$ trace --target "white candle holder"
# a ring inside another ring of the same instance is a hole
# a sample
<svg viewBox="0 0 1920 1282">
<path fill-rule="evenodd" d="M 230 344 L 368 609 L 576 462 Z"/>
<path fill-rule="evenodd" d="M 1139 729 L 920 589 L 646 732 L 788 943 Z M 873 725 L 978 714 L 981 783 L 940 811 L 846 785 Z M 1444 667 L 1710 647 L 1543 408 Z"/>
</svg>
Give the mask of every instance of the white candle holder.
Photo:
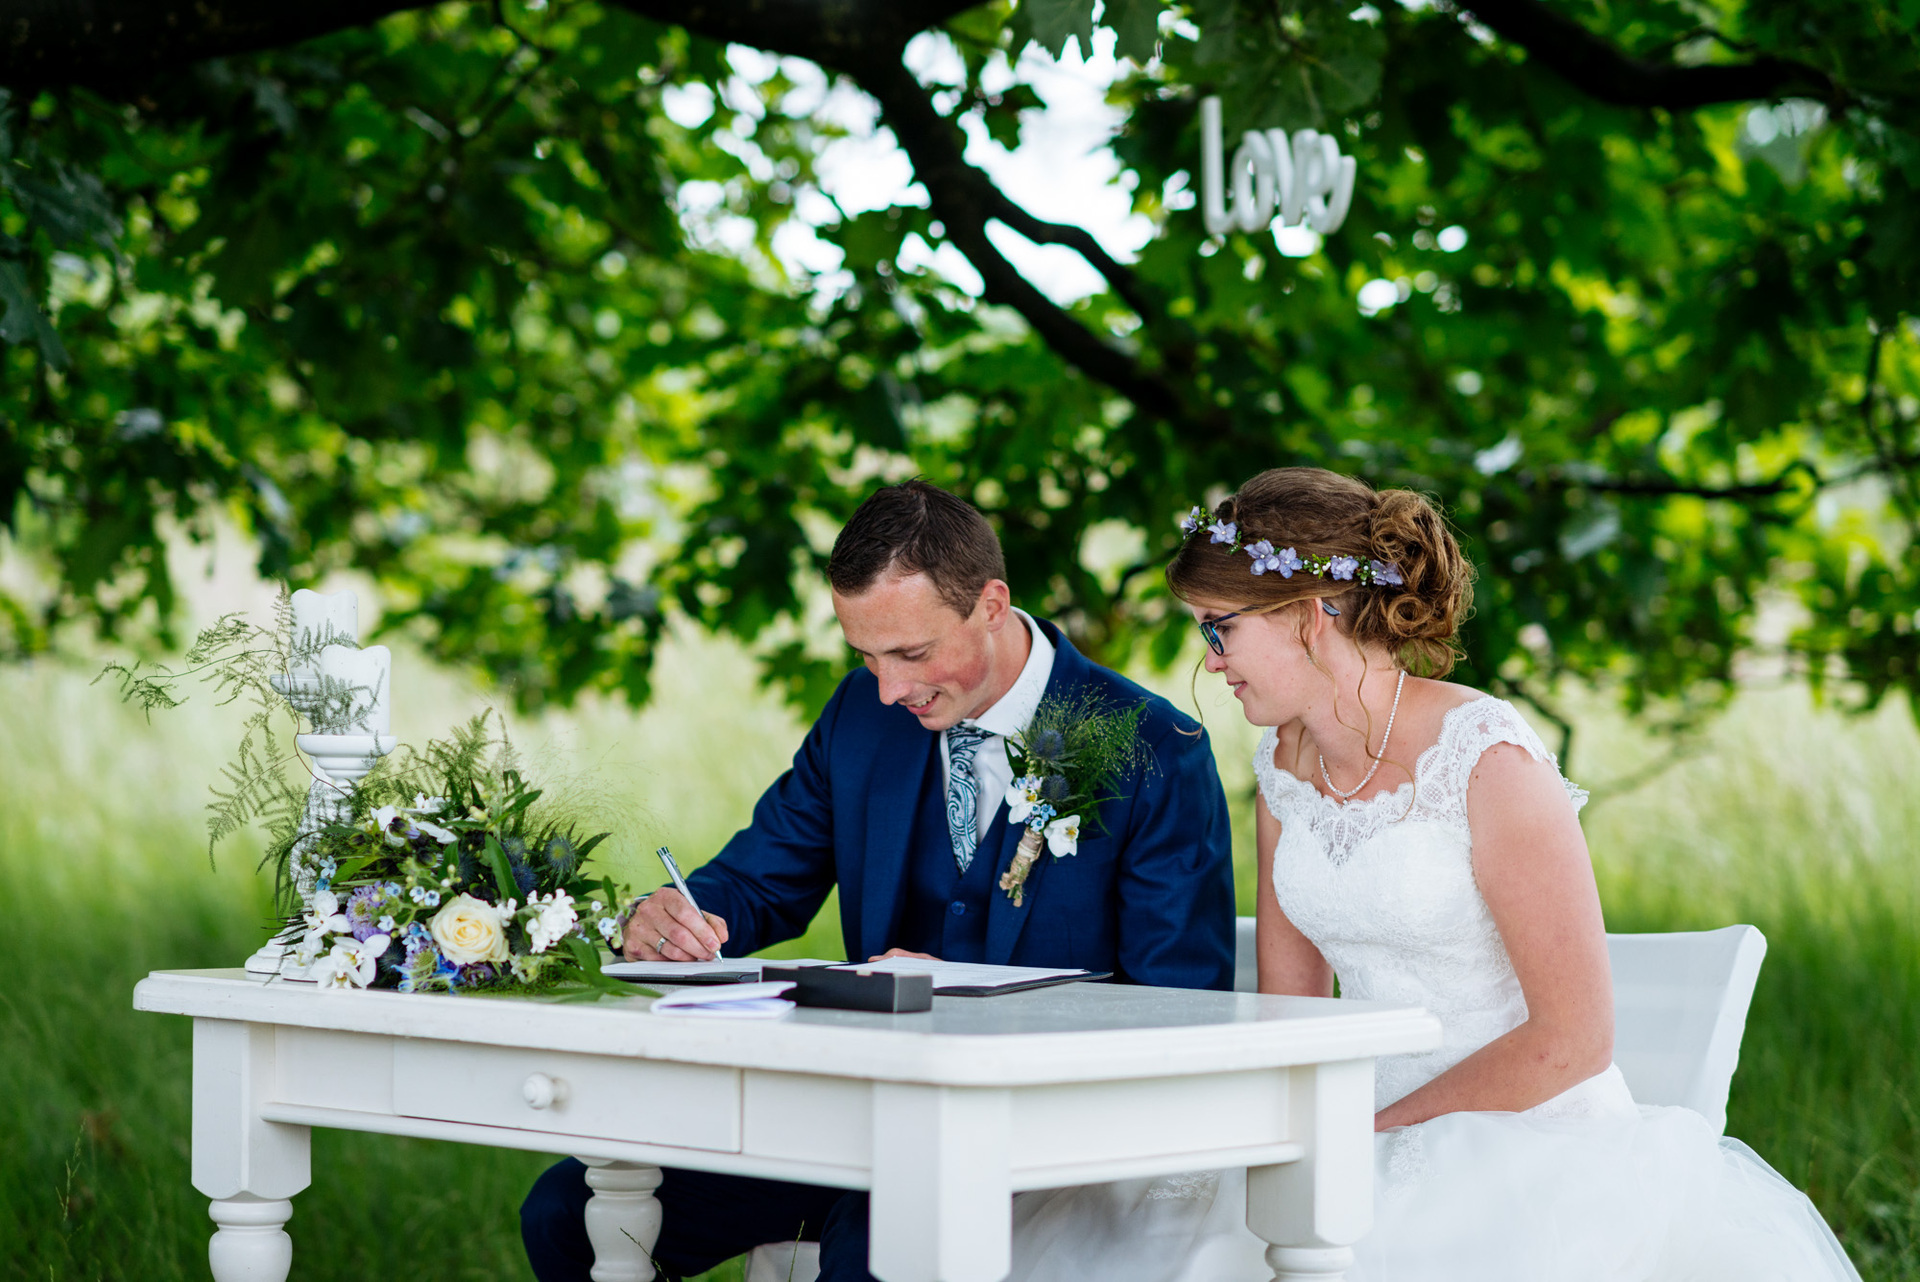
<svg viewBox="0 0 1920 1282">
<path fill-rule="evenodd" d="M 347 800 L 353 788 L 398 742 L 387 730 L 389 652 L 382 646 L 362 651 L 334 643 L 314 651 L 315 639 L 352 641 L 357 621 L 357 600 L 351 591 L 324 596 L 303 590 L 294 594 L 296 640 L 307 648 L 301 668 L 269 677 L 271 686 L 287 701 L 302 722 L 318 731 L 331 731 L 342 715 L 361 722 L 358 733 L 297 733 L 295 745 L 310 760 L 315 776 L 289 857 L 288 871 L 303 910 L 311 906 L 319 869 L 308 857 L 315 837 L 324 828 L 347 817 Z M 296 925 L 283 928 L 246 961 L 247 973 L 307 983 L 307 968 L 296 963 L 294 952 L 303 930 Z M 364 677 L 372 683 L 351 708 L 330 707 L 325 688 L 352 684 Z"/>
<path fill-rule="evenodd" d="M 346 801 L 356 783 L 373 769 L 378 760 L 398 747 L 394 735 L 352 735 L 304 734 L 296 736 L 296 746 L 310 759 L 316 772 L 298 834 L 289 855 L 289 873 L 303 909 L 311 905 L 319 869 L 308 857 L 313 837 L 322 829 L 347 817 Z M 298 926 L 285 927 L 249 958 L 244 966 L 248 973 L 305 982 L 307 969 L 296 964 L 293 954 L 302 932 Z"/>
</svg>

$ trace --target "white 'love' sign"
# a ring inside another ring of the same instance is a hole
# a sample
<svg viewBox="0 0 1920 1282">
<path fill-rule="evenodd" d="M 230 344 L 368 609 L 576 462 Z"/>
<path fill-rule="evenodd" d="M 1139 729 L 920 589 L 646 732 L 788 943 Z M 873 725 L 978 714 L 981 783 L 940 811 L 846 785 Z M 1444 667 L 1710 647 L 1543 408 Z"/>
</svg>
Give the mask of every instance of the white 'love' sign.
<svg viewBox="0 0 1920 1282">
<path fill-rule="evenodd" d="M 1351 203 L 1356 171 L 1355 158 L 1341 155 L 1335 138 L 1309 129 L 1298 130 L 1291 136 L 1279 129 L 1247 131 L 1224 172 L 1220 98 L 1210 95 L 1200 103 L 1202 138 L 1202 206 L 1205 229 L 1212 235 L 1237 229 L 1250 232 L 1272 224 L 1277 210 L 1280 225 L 1305 225 L 1322 235 L 1333 232 L 1343 223 Z M 1231 174 L 1233 204 L 1230 210 L 1225 203 L 1226 175 Z"/>
</svg>

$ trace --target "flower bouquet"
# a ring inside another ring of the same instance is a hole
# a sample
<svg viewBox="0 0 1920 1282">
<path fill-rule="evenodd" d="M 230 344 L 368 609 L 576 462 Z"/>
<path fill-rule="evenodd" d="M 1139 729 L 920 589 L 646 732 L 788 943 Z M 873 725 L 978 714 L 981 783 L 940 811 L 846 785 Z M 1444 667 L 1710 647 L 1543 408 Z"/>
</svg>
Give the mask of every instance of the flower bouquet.
<svg viewBox="0 0 1920 1282">
<path fill-rule="evenodd" d="M 209 808 L 209 857 L 224 838 L 257 822 L 268 838 L 261 864 L 274 870 L 284 926 L 248 964 L 249 972 L 319 982 L 329 987 L 451 992 L 549 989 L 567 983 L 583 991 L 641 992 L 601 973 L 600 944 L 617 938 L 622 892 L 610 881 L 589 875 L 586 862 L 607 833 L 583 837 L 580 817 L 527 783 L 508 741 L 484 712 L 443 740 L 395 753 L 385 725 L 386 649 L 357 646 L 352 595 L 282 594 L 272 628 L 230 614 L 199 634 L 183 667 L 110 664 L 123 698 L 151 712 L 184 702 L 180 687 L 191 678 L 217 691 L 220 702 L 251 701 L 241 741 Z M 309 757 L 285 751 L 288 727 Z"/>
<path fill-rule="evenodd" d="M 347 816 L 308 835 L 305 857 L 316 864 L 315 890 L 305 912 L 287 919 L 302 932 L 291 958 L 307 977 L 329 987 L 390 987 L 405 992 L 545 989 L 566 981 L 626 993 L 634 990 L 602 975 L 598 948 L 618 936 L 621 893 L 610 881 L 588 877 L 585 862 L 608 833 L 584 837 L 574 825 L 540 806 L 542 796 L 511 763 L 511 747 L 488 735 L 484 713 L 448 740 L 371 773 L 346 799 Z"/>
<path fill-rule="evenodd" d="M 1023 902 L 1025 884 L 1043 845 L 1056 859 L 1077 854 L 1083 812 L 1093 814 L 1100 801 L 1114 799 L 1113 786 L 1145 761 L 1147 754 L 1138 732 L 1145 704 L 1117 710 L 1095 693 L 1043 698 L 1027 728 L 1009 738 L 1008 750 L 1019 771 L 1006 793 L 1010 823 L 1027 825 L 1014 857 L 999 884 L 1017 907 Z"/>
</svg>

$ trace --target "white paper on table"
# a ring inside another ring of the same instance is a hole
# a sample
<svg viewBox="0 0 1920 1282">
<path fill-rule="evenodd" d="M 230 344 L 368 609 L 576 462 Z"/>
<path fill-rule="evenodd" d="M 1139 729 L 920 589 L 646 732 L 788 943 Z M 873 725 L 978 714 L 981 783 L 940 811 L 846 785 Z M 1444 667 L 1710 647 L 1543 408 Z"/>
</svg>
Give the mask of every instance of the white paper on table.
<svg viewBox="0 0 1920 1282">
<path fill-rule="evenodd" d="M 955 990 L 1007 990 L 1090 977 L 1094 973 L 1081 969 L 1058 969 L 950 962 L 936 959 L 897 957 L 873 962 L 842 964 L 850 969 L 897 974 L 926 974 L 932 976 L 936 995 Z"/>
<path fill-rule="evenodd" d="M 786 966 L 837 965 L 842 963 L 812 959 L 776 960 L 769 963 L 755 958 L 731 958 L 708 962 L 638 961 L 622 961 L 606 963 L 602 966 L 603 973 L 615 978 L 663 983 L 714 982 L 708 977 L 719 976 L 759 977 L 763 964 Z"/>
<path fill-rule="evenodd" d="M 796 1004 L 780 995 L 796 986 L 790 980 L 705 987 L 686 988 L 656 999 L 650 1009 L 658 1014 L 730 1018 L 777 1018 L 794 1009 Z"/>
</svg>

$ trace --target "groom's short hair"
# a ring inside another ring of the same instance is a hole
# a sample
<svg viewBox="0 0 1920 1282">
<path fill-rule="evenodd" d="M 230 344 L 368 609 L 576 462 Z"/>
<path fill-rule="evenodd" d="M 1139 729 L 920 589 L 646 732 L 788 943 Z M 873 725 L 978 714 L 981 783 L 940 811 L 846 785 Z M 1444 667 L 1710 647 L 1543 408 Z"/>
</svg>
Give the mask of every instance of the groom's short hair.
<svg viewBox="0 0 1920 1282">
<path fill-rule="evenodd" d="M 899 484 L 882 487 L 858 508 L 836 539 L 826 571 L 834 591 L 851 597 L 867 591 L 884 573 L 927 574 L 941 599 L 963 618 L 970 616 L 986 583 L 1006 577 L 1005 559 L 999 540 L 984 516 L 968 502 L 917 477 Z"/>
</svg>

